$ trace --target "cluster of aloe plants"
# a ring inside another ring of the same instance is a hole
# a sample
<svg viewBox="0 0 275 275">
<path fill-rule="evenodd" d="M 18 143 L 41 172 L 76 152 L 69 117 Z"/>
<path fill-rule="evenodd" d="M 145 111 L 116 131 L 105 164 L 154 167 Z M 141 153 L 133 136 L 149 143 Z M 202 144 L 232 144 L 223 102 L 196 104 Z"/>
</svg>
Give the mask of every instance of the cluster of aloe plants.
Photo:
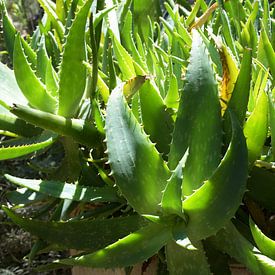
<svg viewBox="0 0 275 275">
<path fill-rule="evenodd" d="M 198 0 L 194 4 L 156 1 L 132 1 L 60 0 L 55 3 L 49 0 L 38 0 L 45 14 L 33 35 L 24 41 L 13 25 L 1 0 L 1 8 L 4 38 L 13 66 L 13 71 L 0 63 L 0 130 L 10 138 L 1 144 L 0 160 L 22 157 L 30 158 L 62 143 L 65 157 L 57 167 L 37 167 L 43 176 L 39 179 L 26 179 L 5 175 L 18 188 L 5 194 L 10 207 L 2 207 L 12 221 L 39 238 L 28 257 L 32 259 L 36 254 L 51 250 L 77 249 L 82 253 L 75 257 L 59 260 L 44 268 L 79 265 L 97 268 L 129 267 L 158 254 L 160 274 L 227 274 L 230 256 L 257 274 L 273 274 L 275 270 L 274 226 L 270 218 L 275 210 L 274 198 L 275 124 L 275 59 L 274 10 L 267 1 L 221 1 L 208 5 L 202 0 Z M 31 205 L 36 208 L 35 218 L 19 216 L 14 209 Z"/>
</svg>

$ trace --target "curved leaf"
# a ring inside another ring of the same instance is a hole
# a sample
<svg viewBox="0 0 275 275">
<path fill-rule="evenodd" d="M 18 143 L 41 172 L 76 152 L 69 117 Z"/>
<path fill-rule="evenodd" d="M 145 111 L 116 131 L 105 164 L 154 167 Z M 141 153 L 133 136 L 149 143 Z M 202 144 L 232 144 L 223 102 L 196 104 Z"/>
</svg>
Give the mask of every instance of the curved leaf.
<svg viewBox="0 0 275 275">
<path fill-rule="evenodd" d="M 271 258 L 275 261 L 275 241 L 269 238 L 264 234 L 262 232 L 258 227 L 253 221 L 251 217 L 249 219 L 249 223 L 250 227 L 253 237 L 254 241 L 255 241 L 257 246 L 262 253 Z"/>
<path fill-rule="evenodd" d="M 181 189 L 183 177 L 183 170 L 185 166 L 188 155 L 188 149 L 176 168 L 172 173 L 171 177 L 168 179 L 166 187 L 163 193 L 161 205 L 165 213 L 172 214 L 176 214 L 185 218 L 183 215 L 182 206 L 182 191 Z"/>
<path fill-rule="evenodd" d="M 83 250 L 95 251 L 104 247 L 109 244 L 114 242 L 145 225 L 148 223 L 142 218 L 136 215 L 125 217 L 106 219 L 87 219 L 63 222 L 49 221 L 44 221 L 33 219 L 23 218 L 4 206 L 3 209 L 12 220 L 15 223 L 27 231 L 48 242 L 55 243 L 65 248 L 71 248 Z"/>
<path fill-rule="evenodd" d="M 241 263 L 245 264 L 254 274 L 272 275 L 275 271 L 275 262 L 269 258 L 263 255 L 245 238 L 239 233 L 232 223 L 229 223 L 226 227 L 218 232 L 216 236 L 211 237 L 210 241 L 220 250 L 226 253 Z"/>
<path fill-rule="evenodd" d="M 23 121 L 24 120 L 19 119 L 8 111 L 3 107 L 0 104 L 0 130 L 8 131 L 20 136 L 27 137 L 32 137 L 41 134 L 42 130 L 42 129 L 36 127 Z"/>
<path fill-rule="evenodd" d="M 252 62 L 252 50 L 247 48 L 245 48 L 238 77 L 234 87 L 231 99 L 229 102 L 228 106 L 232 109 L 233 109 L 237 116 L 241 124 L 242 124 L 245 118 L 249 96 L 251 80 Z"/>
<path fill-rule="evenodd" d="M 43 111 L 54 113 L 56 109 L 57 100 L 48 93 L 45 86 L 38 78 L 35 74 L 28 62 L 21 44 L 20 37 L 19 34 L 15 40 L 13 59 L 14 71 L 17 83 L 25 97 L 26 97 L 31 105 Z"/>
<path fill-rule="evenodd" d="M 124 80 L 128 80 L 135 77 L 136 75 L 134 66 L 132 58 L 129 54 L 120 43 L 113 33 L 110 30 L 109 32 L 111 33 L 111 37 L 113 41 L 114 52 L 118 62 L 118 65 L 122 73 L 122 79 Z"/>
<path fill-rule="evenodd" d="M 46 129 L 53 131 L 61 135 L 70 136 L 74 138 L 78 142 L 92 147 L 95 146 L 102 137 L 95 127 L 92 122 L 79 119 L 71 119 L 56 115 L 45 112 L 40 111 L 29 107 L 18 105 L 14 105 L 11 110 L 11 112 L 20 118 L 32 124 L 40 127 Z"/>
<path fill-rule="evenodd" d="M 55 181 L 41 180 L 25 179 L 16 177 L 6 174 L 5 177 L 11 182 L 22 187 L 25 187 L 34 191 L 51 196 L 56 198 L 74 200 L 72 201 L 91 202 L 117 202 L 121 201 L 117 194 L 115 189 L 111 187 L 87 187 L 79 185 L 66 183 Z"/>
<path fill-rule="evenodd" d="M 14 103 L 18 103 L 24 105 L 28 104 L 26 99 L 23 95 L 16 81 L 14 74 L 14 72 L 5 65 L 4 64 L 0 62 L 0 87 L 1 91 L 0 96 L 0 101 L 3 102 L 8 105 L 12 105 Z"/>
<path fill-rule="evenodd" d="M 123 83 L 113 91 L 109 99 L 107 107 L 106 128 L 106 137 L 109 160 L 116 182 L 122 193 L 137 212 L 144 214 L 155 214 L 159 212 L 162 193 L 169 175 L 169 171 L 161 157 L 149 139 L 144 132 L 129 108 L 123 96 Z"/>
<path fill-rule="evenodd" d="M 91 254 L 81 256 L 69 259 L 63 259 L 55 262 L 70 265 L 77 265 L 90 267 L 97 268 L 110 268 L 131 266 L 137 263 L 142 262 L 152 256 L 160 250 L 163 245 L 171 238 L 170 228 L 159 224 L 151 224 L 133 233 L 102 249 Z"/>
<path fill-rule="evenodd" d="M 67 117 L 73 117 L 78 109 L 82 97 L 86 86 L 86 69 L 83 63 L 86 59 L 85 33 L 85 29 L 87 20 L 88 13 L 92 4 L 93 0 L 88 0 L 80 9 L 77 13 L 70 28 L 64 47 L 60 70 L 59 92 L 59 105 L 58 114 Z"/>
<path fill-rule="evenodd" d="M 214 234 L 220 229 L 233 217 L 241 202 L 246 188 L 246 182 L 248 174 L 247 155 L 246 143 L 240 126 L 237 119 L 231 112 L 232 135 L 231 142 L 225 155 L 219 166 L 211 177 L 197 190 L 183 201 L 183 209 L 189 218 L 186 230 L 188 236 L 192 240 L 201 240 Z"/>
<path fill-rule="evenodd" d="M 31 138 L 22 138 L 13 140 L 0 144 L 0 160 L 4 160 L 11 159 L 23 156 L 44 148 L 54 143 L 55 141 L 55 136 L 52 134 L 45 133 L 40 136 Z"/>
<path fill-rule="evenodd" d="M 267 136 L 268 126 L 268 99 L 266 94 L 263 89 L 258 96 L 258 99 L 255 107 L 252 113 L 246 122 L 244 128 L 244 136 L 245 134 L 247 144 L 249 165 L 252 166 L 256 160 L 261 154 Z"/>
<path fill-rule="evenodd" d="M 171 142 L 171 136 L 173 128 L 173 121 L 171 115 L 168 110 L 155 84 L 150 81 L 146 81 L 139 91 L 140 107 L 141 117 L 145 132 L 149 135 L 151 140 L 156 143 L 156 147 L 160 153 L 168 154 L 169 150 L 169 145 Z"/>
<path fill-rule="evenodd" d="M 169 165 L 171 169 L 175 168 L 189 146 L 189 155 L 185 166 L 182 186 L 183 196 L 189 195 L 202 184 L 203 180 L 209 178 L 217 166 L 220 160 L 221 140 L 221 111 L 219 101 L 217 84 L 206 47 L 197 31 L 193 31 L 193 43 L 189 63 L 186 74 L 184 88 L 181 96 L 180 103 L 175 124 L 169 156 Z"/>
</svg>

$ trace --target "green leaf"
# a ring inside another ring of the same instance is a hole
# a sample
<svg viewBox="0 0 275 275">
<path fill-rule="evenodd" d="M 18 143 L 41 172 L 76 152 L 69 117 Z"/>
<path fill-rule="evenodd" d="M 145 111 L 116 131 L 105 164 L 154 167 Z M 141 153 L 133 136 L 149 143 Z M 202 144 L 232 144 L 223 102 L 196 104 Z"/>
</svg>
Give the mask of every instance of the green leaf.
<svg viewBox="0 0 275 275">
<path fill-rule="evenodd" d="M 86 84 L 86 69 L 83 63 L 86 59 L 85 33 L 85 29 L 87 20 L 88 13 L 92 4 L 93 0 L 88 0 L 85 4 L 77 13 L 70 28 L 64 47 L 61 64 L 60 71 L 59 92 L 59 105 L 58 114 L 67 117 L 73 117 L 79 108 L 79 104 L 83 96 L 85 90 Z"/>
<path fill-rule="evenodd" d="M 146 81 L 144 85 L 140 88 L 139 92 L 140 98 L 140 110 L 142 122 L 145 131 L 150 137 L 151 141 L 156 143 L 156 147 L 160 153 L 168 154 L 169 150 L 169 145 L 171 141 L 171 136 L 173 128 L 173 121 L 171 115 L 167 110 L 167 106 L 165 104 L 155 83 L 151 81 Z"/>
<path fill-rule="evenodd" d="M 234 41 L 232 34 L 232 32 L 228 16 L 225 10 L 221 9 L 220 8 L 220 12 L 222 21 L 222 26 L 221 31 L 222 29 L 223 36 L 227 44 L 231 50 L 235 57 L 236 58 L 238 59 L 238 55 L 236 49 Z"/>
<path fill-rule="evenodd" d="M 269 39 L 265 29 L 263 28 L 262 27 L 262 32 L 263 46 L 265 51 L 266 57 L 268 61 L 270 68 L 271 73 L 273 78 L 273 83 L 275 83 L 275 52 Z"/>
<path fill-rule="evenodd" d="M 0 160 L 4 160 L 11 159 L 23 156 L 44 148 L 54 143 L 55 141 L 55 136 L 51 133 L 52 134 L 46 133 L 45 133 L 40 136 L 31 138 L 20 138 L 1 143 L 0 146 Z"/>
<path fill-rule="evenodd" d="M 35 74 L 28 62 L 20 41 L 21 39 L 18 34 L 15 40 L 13 60 L 14 70 L 15 77 L 19 87 L 24 95 L 27 99 L 31 105 L 43 111 L 54 113 L 56 109 L 57 105 L 57 100 L 48 93 L 45 86 L 38 78 Z"/>
<path fill-rule="evenodd" d="M 261 154 L 267 136 L 268 126 L 268 99 L 266 94 L 263 89 L 258 96 L 258 99 L 255 107 L 252 113 L 249 117 L 245 124 L 244 129 L 244 134 L 246 138 L 247 147 L 248 151 L 248 155 L 249 165 L 252 166 L 257 159 Z"/>
<path fill-rule="evenodd" d="M 25 179 L 16 177 L 6 174 L 5 177 L 11 182 L 22 187 L 25 187 L 36 192 L 39 192 L 56 198 L 74 200 L 72 201 L 93 202 L 117 202 L 122 200 L 118 197 L 115 189 L 111 187 L 86 187 L 79 185 L 66 183 L 62 182 L 45 180 L 39 180 Z"/>
<path fill-rule="evenodd" d="M 171 169 L 175 168 L 189 146 L 189 154 L 184 171 L 184 175 L 182 187 L 183 196 L 192 194 L 194 189 L 198 188 L 213 172 L 220 160 L 221 136 L 221 111 L 218 94 L 218 90 L 214 72 L 211 65 L 207 50 L 198 32 L 194 30 L 193 39 L 193 43 L 189 63 L 186 74 L 184 88 L 181 97 L 173 134 L 171 147 L 169 155 L 169 165 Z"/>
<path fill-rule="evenodd" d="M 176 76 L 172 73 L 170 73 L 169 86 L 169 88 L 166 96 L 164 100 L 167 107 L 170 108 L 178 109 L 179 103 L 179 97 L 178 86 L 178 82 Z"/>
<path fill-rule="evenodd" d="M 107 151 L 108 149 L 109 160 L 116 182 L 122 193 L 126 198 L 132 207 L 138 212 L 142 214 L 156 214 L 160 211 L 161 193 L 165 186 L 169 175 L 169 171 L 161 157 L 149 139 L 144 132 L 128 106 L 123 96 L 123 84 L 114 89 L 111 95 L 107 106 L 106 129 Z"/>
<path fill-rule="evenodd" d="M 127 236 L 108 246 L 103 249 L 90 254 L 85 255 L 69 259 L 65 259 L 56 261 L 58 263 L 70 265 L 75 265 L 91 267 L 96 268 L 107 268 L 124 267 L 133 265 L 137 263 L 142 262 L 152 256 L 160 250 L 163 245 L 171 238 L 170 228 L 159 224 L 151 224 L 145 227 L 144 227 L 137 231 L 132 233 Z"/>
<path fill-rule="evenodd" d="M 249 223 L 252 234 L 257 246 L 262 253 L 267 256 L 274 260 L 275 260 L 275 241 L 266 236 L 259 228 L 254 222 L 250 216 L 249 221 Z"/>
<path fill-rule="evenodd" d="M 230 112 L 232 131 L 232 136 L 230 145 L 224 157 L 219 166 L 211 177 L 197 190 L 183 201 L 183 209 L 189 218 L 186 230 L 187 235 L 192 240 L 200 240 L 208 237 L 214 234 L 220 229 L 232 218 L 240 205 L 246 188 L 246 182 L 248 174 L 248 164 L 246 144 L 241 128 L 235 115 Z"/>
<path fill-rule="evenodd" d="M 34 125 L 29 124 L 22 120 L 17 118 L 16 116 L 12 114 L 6 109 L 0 105 L 0 130 L 8 131 L 20 136 L 27 137 L 31 137 L 37 135 L 39 135 L 42 131 L 42 129 L 32 126 Z"/>
<path fill-rule="evenodd" d="M 20 105 L 15 105 L 11 108 L 11 112 L 20 118 L 32 124 L 40 127 L 46 129 L 53 131 L 61 135 L 70 136 L 74 138 L 76 142 L 87 145 L 92 147 L 98 144 L 102 137 L 95 127 L 92 122 L 79 119 L 72 119 L 66 118 L 62 116 L 55 115 L 45 112 L 40 111 L 32 108 Z"/>
<path fill-rule="evenodd" d="M 239 233 L 232 223 L 230 223 L 225 226 L 225 228 L 219 231 L 216 236 L 211 237 L 211 243 L 220 250 L 234 258 L 239 262 L 245 264 L 249 269 L 251 271 L 255 274 L 272 275 L 275 271 L 275 262 L 269 258 L 263 255 L 245 238 Z"/>
<path fill-rule="evenodd" d="M 169 274 L 177 275 L 190 274 L 204 275 L 211 274 L 208 263 L 207 264 L 207 259 L 203 250 L 203 247 L 201 243 L 199 243 L 191 249 L 188 246 L 186 247 L 179 246 L 179 245 L 172 241 L 170 241 L 166 247 L 166 253 L 168 269 L 170 273 Z"/>
<path fill-rule="evenodd" d="M 235 112 L 241 124 L 243 124 L 244 119 L 245 119 L 250 89 L 251 74 L 252 66 L 252 53 L 251 49 L 245 48 L 244 50 L 243 59 L 241 65 L 240 71 L 235 85 L 234 87 L 232 96 L 228 106 Z"/>
<path fill-rule="evenodd" d="M 48 16 L 51 22 L 56 30 L 60 40 L 62 40 L 64 35 L 64 28 L 61 22 L 61 20 L 60 22 L 53 6 L 53 2 L 52 2 L 48 0 L 38 0 L 39 3 Z"/>
<path fill-rule="evenodd" d="M 63 222 L 49 221 L 43 221 L 34 219 L 22 218 L 9 209 L 5 207 L 4 210 L 7 214 L 14 222 L 25 230 L 48 242 L 57 244 L 65 248 L 72 248 L 82 250 L 95 251 L 104 247 L 109 244 L 114 242 L 145 225 L 148 223 L 142 218 L 136 215 L 125 217 L 106 219 L 87 219 Z"/>
<path fill-rule="evenodd" d="M 13 103 L 26 104 L 27 104 L 27 100 L 26 100 L 17 84 L 14 74 L 14 72 L 5 65 L 4 64 L 0 62 L 0 91 L 1 89 L 0 97 L 0 101 L 8 105 L 12 105 Z"/>
<path fill-rule="evenodd" d="M 132 57 L 129 54 L 120 43 L 115 36 L 111 31 L 109 31 L 113 42 L 113 47 L 116 58 L 118 62 L 118 65 L 122 73 L 122 80 L 128 80 L 136 76 L 135 70 Z"/>
<path fill-rule="evenodd" d="M 46 195 L 39 193 L 34 192 L 26 188 L 17 188 L 16 190 L 7 192 L 5 195 L 8 200 L 11 204 L 20 205 L 24 205 L 32 203 L 36 201 L 39 201 L 44 200 L 48 198 Z"/>
<path fill-rule="evenodd" d="M 163 193 L 163 195 L 161 205 L 165 213 L 170 214 L 176 214 L 185 218 L 183 215 L 182 206 L 182 189 L 181 189 L 183 177 L 183 170 L 185 166 L 187 158 L 188 158 L 188 149 L 176 168 L 172 173 L 170 179 L 168 179 L 166 187 Z"/>
</svg>

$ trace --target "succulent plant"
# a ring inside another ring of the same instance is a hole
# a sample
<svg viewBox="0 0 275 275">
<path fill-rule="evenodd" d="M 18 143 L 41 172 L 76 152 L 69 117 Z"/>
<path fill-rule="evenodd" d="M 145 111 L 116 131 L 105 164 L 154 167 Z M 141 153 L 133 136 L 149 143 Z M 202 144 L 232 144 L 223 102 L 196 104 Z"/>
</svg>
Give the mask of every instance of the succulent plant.
<svg viewBox="0 0 275 275">
<path fill-rule="evenodd" d="M 19 216 L 14 210 L 3 206 L 4 211 L 17 224 L 39 238 L 31 253 L 31 258 L 41 250 L 74 248 L 86 252 L 70 258 L 58 260 L 43 269 L 77 265 L 98 268 L 128 267 L 145 260 L 158 253 L 161 266 L 172 274 L 225 274 L 229 271 L 227 258 L 220 265 L 213 260 L 216 254 L 222 260 L 224 252 L 257 274 L 273 274 L 275 270 L 274 244 L 263 213 L 259 205 L 271 213 L 274 209 L 274 166 L 275 114 L 274 95 L 275 55 L 273 45 L 274 11 L 266 0 L 253 2 L 221 1 L 208 6 L 204 1 L 196 1 L 192 8 L 189 3 L 184 6 L 171 2 L 162 4 L 167 9 L 160 21 L 137 1 L 60 1 L 38 0 L 45 12 L 42 22 L 28 42 L 24 40 L 12 25 L 2 2 L 1 7 L 5 40 L 13 63 L 13 71 L 0 64 L 1 76 L 1 129 L 16 137 L 4 142 L 0 150 L 2 160 L 28 155 L 62 141 L 65 158 L 59 168 L 40 179 L 25 179 L 6 174 L 7 179 L 19 187 L 5 196 L 17 207 L 16 199 L 21 199 L 22 205 L 41 203 L 44 220 Z M 22 199 L 27 192 L 31 193 L 32 199 Z M 146 25 L 144 22 L 146 13 L 150 14 Z"/>
</svg>

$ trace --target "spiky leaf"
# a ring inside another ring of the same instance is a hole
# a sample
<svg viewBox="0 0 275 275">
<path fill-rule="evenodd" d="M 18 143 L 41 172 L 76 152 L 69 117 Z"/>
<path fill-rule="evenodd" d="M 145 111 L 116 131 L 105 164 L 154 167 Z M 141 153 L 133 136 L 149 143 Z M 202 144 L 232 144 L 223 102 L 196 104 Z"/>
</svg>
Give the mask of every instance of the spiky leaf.
<svg viewBox="0 0 275 275">
<path fill-rule="evenodd" d="M 86 24 L 87 20 L 87 16 L 91 5 L 93 1 L 89 0 L 80 9 L 77 13 L 75 18 L 69 31 L 64 48 L 61 64 L 60 72 L 59 91 L 59 105 L 58 114 L 67 117 L 73 117 L 78 109 L 80 101 L 83 95 L 86 85 L 86 69 L 83 63 L 86 59 L 85 31 Z"/>
<path fill-rule="evenodd" d="M 43 111 L 54 113 L 56 109 L 57 105 L 57 100 L 48 93 L 45 86 L 39 79 L 35 74 L 30 65 L 25 54 L 20 40 L 22 39 L 18 35 L 15 40 L 14 52 L 13 56 L 14 72 L 18 85 L 24 95 L 28 100 L 31 105 Z"/>
<path fill-rule="evenodd" d="M 74 184 L 72 184 L 55 181 L 40 180 L 26 179 L 15 177 L 6 174 L 5 177 L 11 182 L 20 186 L 28 188 L 31 190 L 57 198 L 73 200 L 73 201 L 92 202 L 116 202 L 120 201 L 119 197 L 118 197 L 115 189 L 111 187 L 86 187 Z"/>
<path fill-rule="evenodd" d="M 125 237 L 101 250 L 97 251 L 93 253 L 69 259 L 65 259 L 57 261 L 58 263 L 70 265 L 75 265 L 86 266 L 96 268 L 108 268 L 123 267 L 130 266 L 143 261 L 147 259 L 152 256 L 160 250 L 163 245 L 171 238 L 170 228 L 159 224 L 151 224 L 137 231 L 132 233 Z"/>
<path fill-rule="evenodd" d="M 107 219 L 87 219 L 63 222 L 49 221 L 44 221 L 33 219 L 23 218 L 16 214 L 8 208 L 4 208 L 4 210 L 11 219 L 15 223 L 27 231 L 46 241 L 57 244 L 64 248 L 71 248 L 83 250 L 95 251 L 104 247 L 109 244 L 114 242 L 132 232 L 147 224 L 145 220 L 136 215 L 132 216 Z"/>
<path fill-rule="evenodd" d="M 107 108 L 106 127 L 106 131 L 107 145 L 109 160 L 116 182 L 122 193 L 126 198 L 134 209 L 140 213 L 145 214 L 154 214 L 159 212 L 162 192 L 169 176 L 169 171 L 161 157 L 149 139 L 144 132 L 129 108 L 123 96 L 123 84 L 115 89 L 110 96 Z"/>
<path fill-rule="evenodd" d="M 193 39 L 193 43 L 188 67 L 186 72 L 184 89 L 182 93 L 173 135 L 170 153 L 169 154 L 169 164 L 171 169 L 175 168 L 189 146 L 189 154 L 184 171 L 184 177 L 182 187 L 183 195 L 188 195 L 192 194 L 193 190 L 199 187 L 203 181 L 210 176 L 218 165 L 220 159 L 221 137 L 221 112 L 219 102 L 217 85 L 206 47 L 203 42 L 198 32 L 194 30 Z"/>
<path fill-rule="evenodd" d="M 241 128 L 235 115 L 231 112 L 232 135 L 231 142 L 225 155 L 219 166 L 211 177 L 197 190 L 183 202 L 183 210 L 189 217 L 186 231 L 191 240 L 201 240 L 214 234 L 220 229 L 233 217 L 241 202 L 245 191 L 248 172 L 246 143 Z"/>
</svg>

